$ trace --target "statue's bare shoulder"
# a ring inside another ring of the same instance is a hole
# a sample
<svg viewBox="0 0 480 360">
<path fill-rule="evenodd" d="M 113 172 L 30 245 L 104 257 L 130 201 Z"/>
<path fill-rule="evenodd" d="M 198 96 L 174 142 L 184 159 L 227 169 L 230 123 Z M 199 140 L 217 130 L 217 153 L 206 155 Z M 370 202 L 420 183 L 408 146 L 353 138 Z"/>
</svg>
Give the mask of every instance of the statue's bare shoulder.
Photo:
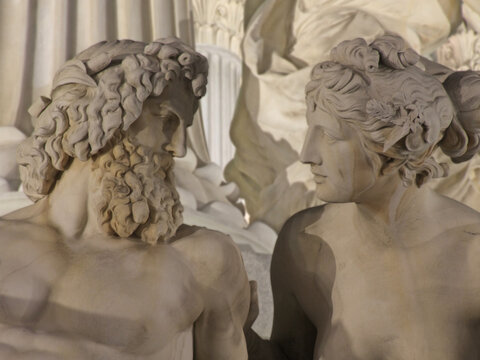
<svg viewBox="0 0 480 360">
<path fill-rule="evenodd" d="M 473 310 L 475 314 L 480 314 L 480 222 L 472 229 L 466 230 L 468 234 L 471 238 L 467 247 L 465 263 L 469 270 L 467 273 L 467 277 L 466 282 L 468 285 L 469 290 L 468 295 L 472 302 L 472 306 L 467 310 Z"/>
<path fill-rule="evenodd" d="M 314 230 L 312 228 L 316 229 L 329 228 L 328 218 L 331 216 L 330 205 L 320 205 L 322 206 L 313 207 L 299 212 L 292 216 L 284 225 L 279 235 L 274 252 L 274 257 L 283 262 L 290 267 L 289 271 L 312 271 L 322 264 L 319 262 L 329 247 L 324 238 Z"/>
<path fill-rule="evenodd" d="M 67 265 L 64 246 L 59 242 L 59 234 L 53 229 L 25 221 L 10 221 L 0 220 L 0 283 L 1 307 L 0 316 L 14 323 L 18 321 L 24 322 L 32 321 L 46 303 L 50 292 L 65 269 Z"/>
<path fill-rule="evenodd" d="M 5 273 L 17 267 L 27 268 L 29 264 L 38 263 L 49 263 L 39 268 L 53 275 L 54 268 L 62 267 L 65 263 L 62 259 L 65 249 L 58 232 L 54 229 L 50 227 L 39 225 L 26 221 L 18 221 L 4 220 L 0 219 L 0 250 L 1 272 Z"/>
<path fill-rule="evenodd" d="M 461 204 L 458 204 L 458 209 L 454 217 L 463 223 L 463 224 L 449 228 L 436 239 L 432 240 L 432 247 L 438 247 L 437 254 L 432 254 L 432 263 L 436 264 L 437 271 L 443 279 L 455 278 L 454 287 L 459 295 L 463 298 L 462 304 L 464 305 L 467 312 L 480 313 L 480 214 L 472 209 Z M 449 203 L 455 200 L 448 199 Z"/>
<path fill-rule="evenodd" d="M 438 211 L 430 216 L 434 219 L 441 219 L 443 221 L 435 220 L 441 230 L 437 236 L 426 239 L 429 246 L 437 248 L 441 251 L 442 257 L 437 257 L 437 261 L 443 260 L 447 263 L 453 262 L 459 266 L 465 267 L 465 270 L 470 269 L 475 273 L 479 275 L 478 279 L 480 280 L 480 213 L 474 210 L 469 207 L 454 200 L 443 196 L 436 197 Z M 480 282 L 477 282 L 476 286 L 480 288 Z"/>
<path fill-rule="evenodd" d="M 192 270 L 197 281 L 204 287 L 218 291 L 222 291 L 222 295 L 226 296 L 232 301 L 240 294 L 244 295 L 249 294 L 249 287 L 240 252 L 238 248 L 229 236 L 222 233 L 204 228 L 194 227 L 185 227 L 185 229 L 180 228 L 177 234 L 180 239 L 172 241 L 171 246 L 182 254 L 187 261 Z M 182 237 L 184 231 L 190 234 Z"/>
<path fill-rule="evenodd" d="M 476 296 L 479 310 L 480 310 L 480 220 L 478 223 L 467 226 L 463 229 L 464 239 L 460 241 L 463 246 L 463 248 L 459 250 L 465 255 L 464 261 L 462 265 L 467 269 L 468 278 L 467 281 L 472 289 L 476 292 Z"/>
<path fill-rule="evenodd" d="M 191 233 L 187 235 L 182 234 L 182 228 L 177 233 L 180 239 L 172 241 L 171 246 L 176 250 L 181 253 L 200 288 L 197 294 L 202 297 L 203 309 L 194 326 L 196 359 L 226 358 L 237 359 L 246 359 L 247 355 L 244 350 L 245 342 L 243 335 L 243 326 L 247 318 L 250 302 L 250 288 L 240 252 L 229 236 L 218 232 L 202 228 L 191 227 L 187 230 Z"/>
</svg>

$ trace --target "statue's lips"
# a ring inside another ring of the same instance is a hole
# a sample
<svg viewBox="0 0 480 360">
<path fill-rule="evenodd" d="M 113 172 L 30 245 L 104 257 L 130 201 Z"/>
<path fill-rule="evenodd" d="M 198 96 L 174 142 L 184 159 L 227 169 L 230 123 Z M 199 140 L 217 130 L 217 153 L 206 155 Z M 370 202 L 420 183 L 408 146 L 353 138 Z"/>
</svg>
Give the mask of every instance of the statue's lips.
<svg viewBox="0 0 480 360">
<path fill-rule="evenodd" d="M 316 173 L 314 173 L 312 172 L 314 176 L 314 181 L 317 183 L 323 183 L 325 180 L 327 176 Z"/>
</svg>

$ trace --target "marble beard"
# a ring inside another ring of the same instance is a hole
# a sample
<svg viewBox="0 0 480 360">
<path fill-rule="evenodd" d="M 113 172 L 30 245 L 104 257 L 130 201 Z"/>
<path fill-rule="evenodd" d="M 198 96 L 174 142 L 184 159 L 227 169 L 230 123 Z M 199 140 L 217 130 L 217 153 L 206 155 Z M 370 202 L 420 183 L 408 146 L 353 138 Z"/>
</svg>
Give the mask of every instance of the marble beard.
<svg viewBox="0 0 480 360">
<path fill-rule="evenodd" d="M 154 244 L 160 239 L 165 241 L 171 238 L 182 223 L 182 212 L 183 208 L 179 201 L 179 197 L 174 185 L 173 166 L 173 160 L 172 155 L 166 152 L 156 153 L 148 147 L 136 144 L 134 140 L 127 137 L 117 143 L 111 149 L 95 158 L 92 167 L 93 172 L 90 182 L 93 188 L 99 189 L 92 194 L 93 204 L 102 228 L 107 234 L 128 237 L 134 235 L 141 238 L 145 242 Z"/>
</svg>

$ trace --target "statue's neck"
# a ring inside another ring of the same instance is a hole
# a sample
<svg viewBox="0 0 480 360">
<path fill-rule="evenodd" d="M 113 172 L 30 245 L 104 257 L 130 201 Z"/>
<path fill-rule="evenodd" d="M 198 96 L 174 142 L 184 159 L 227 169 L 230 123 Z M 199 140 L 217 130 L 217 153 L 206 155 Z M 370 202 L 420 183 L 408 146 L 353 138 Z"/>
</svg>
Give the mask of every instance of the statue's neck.
<svg viewBox="0 0 480 360">
<path fill-rule="evenodd" d="M 381 191 L 376 192 L 372 191 L 372 196 L 357 204 L 357 216 L 365 223 L 370 223 L 375 227 L 380 227 L 394 238 L 401 237 L 410 230 L 414 231 L 413 227 L 416 223 L 415 219 L 424 217 L 425 213 L 428 213 L 429 201 L 429 189 L 419 188 L 414 185 L 406 187 L 400 182 L 393 181 L 388 184 L 383 184 Z"/>
<path fill-rule="evenodd" d="M 67 237 L 76 237 L 83 234 L 87 226 L 92 227 L 89 223 L 95 221 L 88 213 L 89 181 L 91 170 L 91 160 L 84 162 L 74 158 L 68 170 L 64 172 L 47 198 L 48 202 L 47 208 L 49 224 L 55 227 Z"/>
<path fill-rule="evenodd" d="M 103 234 L 95 216 L 88 209 L 89 195 L 93 189 L 89 188 L 89 183 L 91 171 L 91 160 L 84 162 L 74 158 L 67 171 L 63 172 L 53 188 L 52 192 L 32 205 L 15 211 L 2 217 L 5 220 L 18 220 L 25 221 L 44 226 L 52 226 L 62 233 L 63 237 L 73 238 L 85 235 Z"/>
</svg>

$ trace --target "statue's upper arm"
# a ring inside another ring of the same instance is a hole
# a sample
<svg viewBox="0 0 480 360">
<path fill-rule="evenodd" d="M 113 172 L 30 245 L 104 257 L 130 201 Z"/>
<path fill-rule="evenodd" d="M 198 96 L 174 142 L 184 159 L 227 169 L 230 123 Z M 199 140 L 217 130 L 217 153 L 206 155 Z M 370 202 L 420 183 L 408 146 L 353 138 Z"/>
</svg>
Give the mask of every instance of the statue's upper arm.
<svg viewBox="0 0 480 360">
<path fill-rule="evenodd" d="M 283 228 L 279 235 L 272 260 L 271 276 L 274 299 L 274 322 L 272 334 L 272 340 L 278 343 L 289 358 L 312 359 L 317 333 L 322 331 L 330 317 L 330 295 L 335 269 L 333 255 L 328 244 L 319 237 L 305 230 L 322 216 L 323 207 L 305 210 L 290 218 Z"/>
<path fill-rule="evenodd" d="M 243 330 L 243 326 L 247 316 L 250 302 L 250 289 L 247 276 L 239 250 L 227 236 L 209 230 L 208 236 L 196 239 L 204 244 L 197 243 L 199 252 L 203 252 L 203 258 L 197 258 L 197 277 L 203 290 L 203 296 L 204 310 L 194 324 L 195 331 L 195 359 L 247 359 L 246 345 Z"/>
</svg>

